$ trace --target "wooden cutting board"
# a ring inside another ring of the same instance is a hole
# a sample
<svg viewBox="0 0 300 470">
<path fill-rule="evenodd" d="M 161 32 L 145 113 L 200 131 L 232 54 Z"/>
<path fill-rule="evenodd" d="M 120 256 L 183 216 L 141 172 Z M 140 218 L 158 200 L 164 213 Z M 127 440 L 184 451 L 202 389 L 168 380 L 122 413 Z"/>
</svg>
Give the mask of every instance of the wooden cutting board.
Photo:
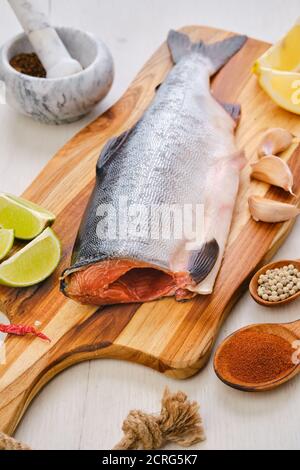
<svg viewBox="0 0 300 470">
<path fill-rule="evenodd" d="M 250 217 L 247 204 L 249 193 L 256 193 L 283 201 L 294 200 L 282 191 L 261 183 L 249 181 L 250 165 L 244 171 L 228 248 L 214 293 L 208 297 L 200 297 L 187 303 L 181 304 L 169 299 L 142 305 L 115 306 L 102 309 L 77 305 L 59 292 L 58 282 L 61 272 L 69 265 L 72 248 L 82 215 L 94 183 L 95 167 L 100 151 L 108 139 L 131 127 L 143 113 L 153 98 L 156 86 L 162 81 L 172 66 L 168 49 L 165 43 L 146 64 L 120 101 L 71 140 L 50 162 L 25 193 L 25 197 L 42 205 L 58 215 L 54 228 L 63 243 L 63 259 L 55 274 L 46 282 L 33 288 L 20 290 L 0 288 L 0 305 L 13 323 L 33 325 L 37 320 L 42 323 L 41 330 L 52 339 L 51 345 L 34 338 L 9 337 L 6 341 L 6 365 L 0 365 L 0 430 L 12 434 L 27 406 L 42 387 L 60 371 L 78 362 L 98 358 L 116 358 L 141 363 L 176 379 L 184 379 L 196 373 L 206 364 L 222 323 L 241 294 L 245 291 L 249 277 L 262 262 L 269 260 L 282 243 L 292 227 L 291 223 L 271 225 L 255 223 Z M 243 115 L 237 137 L 239 146 L 245 148 L 249 162 L 255 160 L 259 132 L 270 126 L 283 126 L 300 135 L 300 119 L 275 106 L 258 86 L 256 79 L 251 73 L 251 65 L 270 45 L 249 38 L 247 45 L 219 74 L 213 81 L 213 92 L 219 100 L 242 103 Z M 217 41 L 227 37 L 229 33 L 209 28 L 193 27 L 182 28 L 195 40 Z M 296 177 L 295 192 L 300 197 L 300 151 L 296 144 L 287 157 Z"/>
</svg>

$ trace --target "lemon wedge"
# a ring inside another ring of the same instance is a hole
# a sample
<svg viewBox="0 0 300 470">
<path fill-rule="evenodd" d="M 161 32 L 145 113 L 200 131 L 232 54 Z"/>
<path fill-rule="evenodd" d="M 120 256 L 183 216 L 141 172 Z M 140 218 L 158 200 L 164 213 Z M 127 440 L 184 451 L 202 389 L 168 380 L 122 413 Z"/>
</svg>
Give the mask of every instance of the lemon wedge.
<svg viewBox="0 0 300 470">
<path fill-rule="evenodd" d="M 293 113 L 300 114 L 300 20 L 296 24 L 283 39 L 273 46 L 254 63 L 253 71 L 258 77 L 259 83 L 266 93 L 270 96 L 273 101 L 281 107 Z"/>
</svg>

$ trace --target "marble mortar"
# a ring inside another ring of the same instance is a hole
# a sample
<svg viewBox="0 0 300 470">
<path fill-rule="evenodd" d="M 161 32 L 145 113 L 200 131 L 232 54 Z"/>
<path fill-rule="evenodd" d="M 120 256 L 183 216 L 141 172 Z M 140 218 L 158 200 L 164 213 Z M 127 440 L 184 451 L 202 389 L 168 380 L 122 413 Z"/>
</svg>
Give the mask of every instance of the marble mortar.
<svg viewBox="0 0 300 470">
<path fill-rule="evenodd" d="M 111 54 L 104 43 L 90 34 L 70 27 L 57 27 L 57 31 L 72 56 L 80 62 L 84 70 L 74 75 L 62 78 L 48 79 L 32 77 L 17 72 L 9 63 L 12 57 L 20 53 L 32 53 L 33 49 L 25 34 L 21 34 L 10 41 L 0 49 L 0 79 L 5 83 L 6 95 L 6 102 L 16 110 L 30 117 L 43 123 L 56 125 L 74 122 L 89 113 L 93 107 L 105 97 L 111 88 L 114 76 L 114 68 Z"/>
</svg>

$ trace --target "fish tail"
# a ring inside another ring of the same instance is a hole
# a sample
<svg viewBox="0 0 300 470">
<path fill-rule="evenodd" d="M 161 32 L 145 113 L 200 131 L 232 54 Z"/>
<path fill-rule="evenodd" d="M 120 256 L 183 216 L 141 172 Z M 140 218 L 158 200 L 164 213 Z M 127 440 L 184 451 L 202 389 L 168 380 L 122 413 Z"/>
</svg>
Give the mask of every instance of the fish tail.
<svg viewBox="0 0 300 470">
<path fill-rule="evenodd" d="M 243 47 L 247 40 L 247 36 L 241 35 L 236 35 L 222 41 L 211 44 L 207 44 L 203 41 L 196 43 L 192 43 L 188 36 L 185 34 L 171 30 L 168 37 L 168 44 L 174 63 L 178 63 L 182 58 L 193 52 L 196 52 L 209 59 L 211 64 L 211 75 L 214 75 L 218 71 Z"/>
</svg>

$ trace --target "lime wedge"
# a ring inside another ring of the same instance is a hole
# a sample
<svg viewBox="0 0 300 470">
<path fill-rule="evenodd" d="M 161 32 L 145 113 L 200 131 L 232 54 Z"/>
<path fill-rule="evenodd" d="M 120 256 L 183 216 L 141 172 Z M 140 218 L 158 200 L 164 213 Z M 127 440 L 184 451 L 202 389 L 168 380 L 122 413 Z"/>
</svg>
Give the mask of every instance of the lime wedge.
<svg viewBox="0 0 300 470">
<path fill-rule="evenodd" d="M 0 196 L 0 225 L 6 229 L 13 229 L 15 233 L 16 238 L 24 240 L 31 240 L 40 234 L 45 228 L 53 223 L 55 219 L 55 215 L 37 205 L 20 198 L 7 194 L 2 193 Z"/>
<path fill-rule="evenodd" d="M 61 255 L 61 247 L 58 239 L 52 229 L 46 228 L 42 234 L 0 265 L 0 284 L 12 287 L 26 287 L 34 285 L 41 282 L 50 276 L 54 271 L 58 265 Z"/>
<path fill-rule="evenodd" d="M 6 257 L 12 248 L 13 247 L 14 239 L 14 230 L 12 230 L 0 229 L 0 261 Z"/>
</svg>

